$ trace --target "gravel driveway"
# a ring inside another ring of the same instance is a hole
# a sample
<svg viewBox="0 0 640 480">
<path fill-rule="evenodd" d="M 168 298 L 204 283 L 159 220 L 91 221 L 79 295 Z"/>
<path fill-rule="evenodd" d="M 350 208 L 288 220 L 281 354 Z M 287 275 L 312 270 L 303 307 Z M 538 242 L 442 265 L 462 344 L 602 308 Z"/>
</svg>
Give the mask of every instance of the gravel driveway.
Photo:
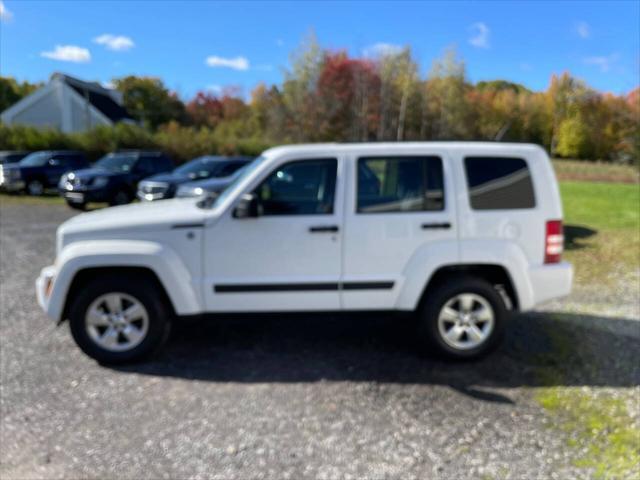
<svg viewBox="0 0 640 480">
<path fill-rule="evenodd" d="M 35 301 L 33 282 L 40 268 L 53 261 L 55 227 L 73 213 L 62 206 L 5 204 L 0 207 L 0 337 L 1 383 L 0 478 L 240 478 L 406 478 L 563 478 L 588 476 L 588 472 L 573 469 L 565 441 L 552 427 L 553 421 L 533 398 L 542 369 L 562 363 L 567 353 L 555 352 L 549 332 L 560 323 L 575 341 L 573 373 L 561 381 L 569 385 L 626 389 L 640 385 L 638 329 L 634 318 L 607 318 L 570 313 L 520 315 L 511 322 L 504 347 L 487 359 L 473 363 L 444 363 L 419 353 L 405 324 L 396 319 L 344 318 L 284 318 L 191 323 L 177 327 L 164 353 L 148 364 L 118 369 L 103 368 L 83 355 L 73 344 L 66 323 L 57 329 L 40 311 Z M 589 368 L 581 368 L 584 359 L 589 352 Z M 607 350 L 606 358 L 592 353 Z"/>
</svg>

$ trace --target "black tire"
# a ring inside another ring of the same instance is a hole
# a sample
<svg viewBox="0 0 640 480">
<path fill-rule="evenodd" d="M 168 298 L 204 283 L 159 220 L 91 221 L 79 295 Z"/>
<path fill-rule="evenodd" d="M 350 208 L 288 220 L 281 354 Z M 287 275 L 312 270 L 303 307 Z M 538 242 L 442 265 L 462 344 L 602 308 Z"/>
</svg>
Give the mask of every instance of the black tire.
<svg viewBox="0 0 640 480">
<path fill-rule="evenodd" d="M 32 196 L 43 196 L 45 189 L 44 183 L 39 180 L 32 180 L 27 183 L 26 187 L 26 193 Z"/>
<path fill-rule="evenodd" d="M 69 207 L 75 210 L 85 211 L 86 209 L 86 203 L 80 203 L 68 201 L 66 202 Z"/>
<path fill-rule="evenodd" d="M 422 302 L 418 310 L 418 323 L 419 337 L 425 347 L 439 355 L 451 359 L 459 360 L 480 358 L 494 350 L 500 343 L 504 335 L 505 326 L 508 316 L 508 311 L 502 298 L 495 288 L 485 280 L 476 277 L 463 275 L 452 277 L 429 292 Z M 444 339 L 439 327 L 439 315 L 446 303 L 460 295 L 468 293 L 478 296 L 485 300 L 491 307 L 493 311 L 493 327 L 483 342 L 472 348 L 457 348 L 453 346 Z"/>
<path fill-rule="evenodd" d="M 132 201 L 132 197 L 129 193 L 124 190 L 118 190 L 113 196 L 109 202 L 109 205 L 112 206 L 124 205 L 129 203 Z"/>
<path fill-rule="evenodd" d="M 171 309 L 165 302 L 162 295 L 158 295 L 157 284 L 139 276 L 124 275 L 120 276 L 111 274 L 89 281 L 72 301 L 69 311 L 69 322 L 71 333 L 76 343 L 85 354 L 103 364 L 120 364 L 133 363 L 143 360 L 158 351 L 166 341 L 169 335 L 171 326 Z M 115 352 L 102 347 L 92 339 L 87 330 L 86 323 L 86 314 L 93 301 L 102 295 L 113 292 L 124 293 L 138 300 L 144 307 L 148 315 L 148 327 L 147 332 L 142 341 L 136 346 L 128 350 Z"/>
</svg>

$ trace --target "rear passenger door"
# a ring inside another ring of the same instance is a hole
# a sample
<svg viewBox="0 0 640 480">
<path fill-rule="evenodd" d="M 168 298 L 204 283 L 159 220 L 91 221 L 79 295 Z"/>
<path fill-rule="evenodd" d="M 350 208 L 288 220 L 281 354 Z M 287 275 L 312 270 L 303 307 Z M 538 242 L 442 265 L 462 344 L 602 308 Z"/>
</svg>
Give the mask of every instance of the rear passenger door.
<svg viewBox="0 0 640 480">
<path fill-rule="evenodd" d="M 443 246 L 456 254 L 456 231 L 454 198 L 450 177 L 450 168 L 443 152 L 433 151 L 428 153 L 400 154 L 396 153 L 354 156 L 350 162 L 350 184 L 354 187 L 346 206 L 345 221 L 342 287 L 342 307 L 349 310 L 395 309 L 411 259 L 420 256 L 422 262 L 430 255 L 438 255 Z"/>
</svg>

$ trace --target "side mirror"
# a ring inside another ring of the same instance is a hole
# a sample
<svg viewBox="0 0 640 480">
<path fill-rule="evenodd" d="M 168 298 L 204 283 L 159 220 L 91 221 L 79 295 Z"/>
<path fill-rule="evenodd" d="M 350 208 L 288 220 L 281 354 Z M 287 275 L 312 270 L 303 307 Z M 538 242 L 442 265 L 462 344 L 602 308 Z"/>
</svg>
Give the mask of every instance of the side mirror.
<svg viewBox="0 0 640 480">
<path fill-rule="evenodd" d="M 257 196 L 253 193 L 248 193 L 242 195 L 237 205 L 233 211 L 233 217 L 238 219 L 249 218 L 255 218 L 259 216 L 259 204 Z"/>
</svg>

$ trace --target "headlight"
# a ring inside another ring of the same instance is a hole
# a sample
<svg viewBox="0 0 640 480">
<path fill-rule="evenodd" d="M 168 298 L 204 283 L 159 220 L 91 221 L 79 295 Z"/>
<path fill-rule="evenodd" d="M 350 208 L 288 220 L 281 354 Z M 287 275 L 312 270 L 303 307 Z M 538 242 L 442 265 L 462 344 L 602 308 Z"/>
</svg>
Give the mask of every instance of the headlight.
<svg viewBox="0 0 640 480">
<path fill-rule="evenodd" d="M 93 181 L 92 186 L 98 188 L 100 188 L 106 186 L 108 182 L 108 177 L 96 177 Z"/>
<path fill-rule="evenodd" d="M 200 187 L 196 187 L 196 188 L 184 186 L 185 187 L 179 187 L 176 193 L 176 197 L 197 197 L 202 195 L 206 193 L 204 189 Z"/>
<path fill-rule="evenodd" d="M 60 189 L 64 189 L 66 185 L 68 178 L 68 174 L 63 174 L 60 178 L 58 185 L 58 186 Z"/>
</svg>

